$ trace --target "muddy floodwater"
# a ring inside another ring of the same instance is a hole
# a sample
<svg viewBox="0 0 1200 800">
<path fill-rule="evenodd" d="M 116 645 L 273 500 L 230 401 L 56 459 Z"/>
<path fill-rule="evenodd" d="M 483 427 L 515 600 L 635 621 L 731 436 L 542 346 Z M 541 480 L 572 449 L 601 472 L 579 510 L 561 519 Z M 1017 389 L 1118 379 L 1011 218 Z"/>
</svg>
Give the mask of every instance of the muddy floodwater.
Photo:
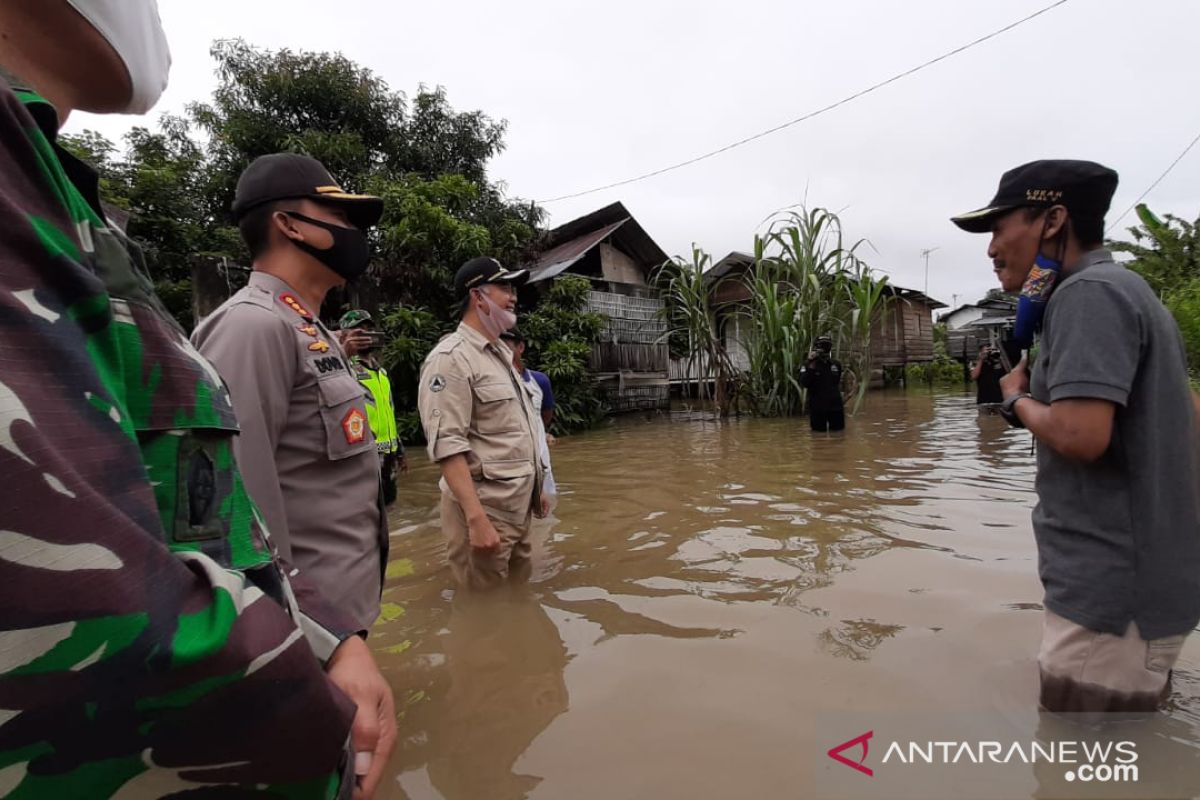
<svg viewBox="0 0 1200 800">
<path fill-rule="evenodd" d="M 382 798 L 801 798 L 822 796 L 816 783 L 828 766 L 860 778 L 825 755 L 862 721 L 880 731 L 906 715 L 961 714 L 1016 727 L 1035 707 L 1042 596 L 1030 523 L 1034 467 L 1029 433 L 1010 430 L 999 418 L 980 418 L 969 395 L 874 392 L 843 435 L 812 435 L 803 419 L 715 421 L 699 412 L 622 419 L 598 431 L 562 439 L 551 453 L 561 496 L 554 518 L 541 526 L 532 583 L 476 603 L 455 596 L 437 521 L 437 469 L 418 451 L 391 516 L 391 561 L 382 617 L 371 638 L 400 706 L 400 736 Z M 1192 636 L 1177 667 L 1170 704 L 1174 765 L 1193 758 L 1200 725 L 1200 637 Z M 1031 796 L 1033 776 L 996 792 Z"/>
</svg>

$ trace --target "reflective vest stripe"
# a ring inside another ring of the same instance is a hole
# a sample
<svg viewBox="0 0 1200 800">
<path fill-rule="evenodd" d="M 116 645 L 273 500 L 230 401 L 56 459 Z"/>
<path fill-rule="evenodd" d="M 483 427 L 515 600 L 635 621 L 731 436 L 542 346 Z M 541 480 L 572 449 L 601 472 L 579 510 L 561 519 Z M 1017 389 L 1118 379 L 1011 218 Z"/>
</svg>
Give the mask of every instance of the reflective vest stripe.
<svg viewBox="0 0 1200 800">
<path fill-rule="evenodd" d="M 374 402 L 367 405 L 368 423 L 376 439 L 378 451 L 384 454 L 397 452 L 399 448 L 398 436 L 393 406 L 390 381 L 384 369 L 373 370 L 362 364 L 357 364 L 360 374 L 360 382 L 372 396 Z"/>
</svg>

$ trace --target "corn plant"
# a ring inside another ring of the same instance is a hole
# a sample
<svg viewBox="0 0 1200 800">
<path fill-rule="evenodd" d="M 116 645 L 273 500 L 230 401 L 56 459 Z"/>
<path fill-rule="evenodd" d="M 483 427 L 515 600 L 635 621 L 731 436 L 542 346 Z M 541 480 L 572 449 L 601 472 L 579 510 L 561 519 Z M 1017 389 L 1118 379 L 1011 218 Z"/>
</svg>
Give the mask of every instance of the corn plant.
<svg viewBox="0 0 1200 800">
<path fill-rule="evenodd" d="M 846 368 L 852 413 L 860 407 L 870 378 L 870 327 L 886 302 L 886 278 L 877 278 L 857 253 L 866 240 L 846 246 L 838 216 L 823 208 L 790 212 L 772 223 L 765 234 L 755 237 L 754 268 L 745 279 L 749 293 L 746 310 L 751 318 L 751 338 L 747 344 L 751 365 L 749 385 L 758 413 L 766 415 L 790 415 L 803 411 L 805 394 L 797 378 L 819 335 L 829 335 L 834 341 L 834 354 Z"/>
<path fill-rule="evenodd" d="M 668 325 L 664 338 L 683 351 L 687 377 L 698 376 L 697 390 L 701 399 L 711 399 L 722 417 L 727 417 L 736 401 L 737 387 L 736 373 L 719 332 L 717 313 L 713 300 L 713 293 L 719 284 L 709 280 L 705 274 L 711 264 L 711 256 L 694 246 L 690 261 L 678 256 L 662 265 L 651 279 L 661 290 L 664 307 L 661 313 Z M 708 381 L 703 378 L 711 378 L 711 395 Z"/>
</svg>

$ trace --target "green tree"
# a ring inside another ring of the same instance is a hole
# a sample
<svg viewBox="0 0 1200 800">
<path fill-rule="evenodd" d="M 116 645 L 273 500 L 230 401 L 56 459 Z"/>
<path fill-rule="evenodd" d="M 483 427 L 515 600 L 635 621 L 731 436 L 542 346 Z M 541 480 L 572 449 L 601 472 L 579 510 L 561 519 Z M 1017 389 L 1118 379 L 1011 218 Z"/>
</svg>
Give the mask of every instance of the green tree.
<svg viewBox="0 0 1200 800">
<path fill-rule="evenodd" d="M 1154 290 L 1161 296 L 1181 289 L 1200 277 L 1200 217 L 1194 223 L 1167 213 L 1162 220 L 1142 203 L 1135 207 L 1141 224 L 1127 229 L 1134 241 L 1110 241 L 1109 246 L 1115 251 L 1129 253 L 1134 257 L 1129 266 L 1143 276 Z"/>
<path fill-rule="evenodd" d="M 1176 319 L 1184 339 L 1193 377 L 1200 375 L 1200 218 L 1193 222 L 1167 213 L 1161 219 L 1142 203 L 1136 209 L 1141 224 L 1128 229 L 1133 242 L 1111 241 L 1107 244 L 1114 250 L 1131 254 L 1134 259 L 1127 265 L 1144 277 Z"/>
<path fill-rule="evenodd" d="M 130 214 L 126 232 L 144 248 L 148 269 L 166 306 L 187 329 L 191 328 L 191 271 L 194 258 L 239 257 L 242 247 L 236 231 L 224 216 L 211 216 L 206 191 L 210 177 L 209 161 L 203 148 L 191 138 L 189 123 L 181 117 L 163 116 L 157 132 L 137 126 L 124 137 L 125 151 L 118 155 L 118 147 L 93 130 L 76 137 L 62 137 L 64 146 L 96 168 L 101 176 L 101 197 Z"/>
<path fill-rule="evenodd" d="M 382 361 L 388 372 L 392 386 L 398 433 L 403 442 L 420 442 L 423 437 L 417 406 L 417 394 L 421 368 L 427 355 L 440 338 L 454 327 L 426 309 L 395 305 L 382 308 L 380 314 L 380 329 L 387 334 L 389 340 L 382 353 Z"/>
<path fill-rule="evenodd" d="M 508 198 L 503 184 L 488 179 L 488 162 L 503 150 L 506 125 L 479 111 L 456 112 L 443 88 L 420 87 L 411 103 L 376 74 L 340 54 L 259 49 L 241 40 L 222 40 L 212 46 L 218 85 L 210 99 L 190 104 L 184 117 L 164 116 L 157 129 L 135 128 L 119 147 L 95 132 L 63 137 L 63 144 L 100 170 L 103 197 L 132 214 L 127 231 L 144 246 L 159 293 L 182 324 L 191 327 L 191 273 L 196 260 L 227 258 L 244 264 L 249 260 L 229 213 L 239 175 L 256 156 L 282 151 L 303 152 L 321 160 L 345 189 L 374 192 L 385 199 L 385 214 L 374 236 L 374 267 L 358 285 L 356 302 L 378 311 L 394 341 L 384 358 L 390 362 L 397 401 L 411 436 L 415 423 L 416 382 L 423 353 L 455 322 L 452 276 L 461 262 L 484 253 L 515 265 L 531 259 L 544 212 L 533 203 Z M 554 360 L 569 399 L 576 361 L 555 350 Z M 336 317 L 343 295 L 326 302 L 325 316 Z M 583 399 L 576 401 L 579 421 L 592 418 Z M 566 428 L 577 424 L 570 400 L 564 415 Z"/>
<path fill-rule="evenodd" d="M 209 136 L 212 177 L 208 193 L 213 213 L 230 207 L 238 175 L 255 157 L 278 151 L 304 152 L 320 160 L 347 190 L 373 192 L 385 198 L 386 210 L 377 237 L 378 250 L 373 275 L 383 300 L 423 306 L 444 317 L 449 308 L 452 273 L 467 258 L 485 253 L 513 263 L 529 257 L 543 212 L 534 205 L 505 198 L 502 185 L 488 181 L 487 162 L 503 150 L 506 125 L 478 111 L 456 112 L 450 105 L 444 88 L 420 87 L 411 104 L 377 75 L 340 54 L 260 50 L 240 40 L 222 40 L 211 48 L 220 82 L 210 102 L 189 105 L 190 117 Z"/>
<path fill-rule="evenodd" d="M 116 176 L 119 160 L 117 146 L 101 134 L 91 130 L 86 130 L 79 134 L 59 134 L 57 141 L 66 150 L 94 167 L 100 174 L 100 195 L 104 201 L 124 210 L 128 210 L 129 201 L 125 195 L 126 188 L 123 181 Z"/>
<path fill-rule="evenodd" d="M 557 277 L 537 308 L 522 318 L 519 325 L 527 340 L 525 362 L 528 367 L 543 372 L 550 378 L 556 401 L 555 421 L 551 430 L 555 433 L 568 433 L 593 426 L 606 414 L 607 409 L 587 368 L 590 355 L 605 325 L 605 316 L 584 310 L 591 283 L 585 278 L 570 274 Z"/>
<path fill-rule="evenodd" d="M 229 214 L 238 177 L 254 157 L 280 151 L 304 152 L 322 161 L 345 189 L 378 193 L 388 201 L 386 214 L 376 235 L 376 264 L 361 293 L 385 305 L 401 302 L 428 308 L 441 319 L 448 319 L 452 273 L 466 258 L 486 253 L 516 264 L 531 257 L 543 211 L 531 203 L 507 199 L 503 185 L 488 180 L 487 162 L 502 150 L 505 124 L 478 111 L 458 112 L 451 107 L 444 89 L 420 87 L 411 107 L 378 76 L 340 54 L 262 50 L 239 40 L 222 40 L 211 47 L 219 84 L 209 101 L 190 103 L 185 117 L 164 117 L 157 130 L 135 128 L 119 148 L 95 132 L 63 137 L 63 144 L 99 169 L 104 199 L 132 213 L 128 232 L 144 245 L 158 288 L 181 321 L 190 327 L 190 275 L 195 258 L 227 258 L 244 263 L 248 259 Z"/>
</svg>

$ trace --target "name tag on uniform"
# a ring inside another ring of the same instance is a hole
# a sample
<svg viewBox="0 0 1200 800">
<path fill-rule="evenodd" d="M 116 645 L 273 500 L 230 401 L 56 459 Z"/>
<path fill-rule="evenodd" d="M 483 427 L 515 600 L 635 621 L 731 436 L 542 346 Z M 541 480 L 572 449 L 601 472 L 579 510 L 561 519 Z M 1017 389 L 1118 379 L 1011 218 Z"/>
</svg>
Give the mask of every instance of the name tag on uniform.
<svg viewBox="0 0 1200 800">
<path fill-rule="evenodd" d="M 320 377 L 325 375 L 342 371 L 345 369 L 345 365 L 339 356 L 333 355 L 324 355 L 326 356 L 309 357 L 308 361 L 314 372 Z"/>
</svg>

